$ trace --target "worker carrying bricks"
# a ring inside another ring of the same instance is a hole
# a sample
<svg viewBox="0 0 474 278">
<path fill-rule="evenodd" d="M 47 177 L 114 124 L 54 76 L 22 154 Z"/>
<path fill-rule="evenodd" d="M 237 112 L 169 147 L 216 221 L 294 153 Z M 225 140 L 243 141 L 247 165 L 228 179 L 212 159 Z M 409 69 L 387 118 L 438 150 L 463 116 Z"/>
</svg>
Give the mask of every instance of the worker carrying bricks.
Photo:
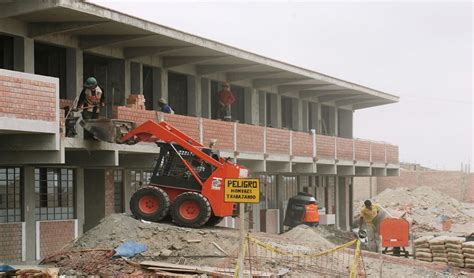
<svg viewBox="0 0 474 278">
<path fill-rule="evenodd" d="M 364 208 L 361 209 L 360 214 L 361 216 L 359 222 L 359 230 L 361 230 L 363 222 L 365 222 L 366 230 L 367 234 L 368 246 L 369 251 L 378 252 L 379 240 L 379 236 L 377 227 L 376 222 L 381 211 L 381 207 L 377 204 L 373 204 L 369 199 L 364 202 Z"/>
<path fill-rule="evenodd" d="M 231 113 L 231 106 L 235 101 L 236 100 L 234 94 L 231 92 L 229 83 L 225 82 L 222 86 L 222 89 L 218 94 L 219 107 L 218 108 L 218 118 L 219 118 L 225 121 L 231 121 L 232 118 Z"/>
<path fill-rule="evenodd" d="M 165 113 L 174 114 L 174 111 L 168 103 L 166 99 L 164 98 L 160 98 L 158 101 L 158 105 L 160 109 L 161 112 Z"/>
<path fill-rule="evenodd" d="M 96 78 L 92 77 L 88 77 L 84 84 L 84 87 L 80 94 L 76 109 L 81 110 L 82 108 L 82 117 L 84 120 L 91 119 L 99 119 L 100 108 L 105 106 L 105 96 L 104 92 L 98 85 Z"/>
</svg>

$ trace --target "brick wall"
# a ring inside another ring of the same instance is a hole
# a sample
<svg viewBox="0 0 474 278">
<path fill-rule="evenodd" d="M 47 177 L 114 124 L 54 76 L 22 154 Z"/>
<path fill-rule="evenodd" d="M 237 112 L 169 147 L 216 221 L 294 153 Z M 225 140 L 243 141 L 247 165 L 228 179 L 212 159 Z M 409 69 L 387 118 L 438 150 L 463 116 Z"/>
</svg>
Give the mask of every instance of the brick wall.
<svg viewBox="0 0 474 278">
<path fill-rule="evenodd" d="M 5 223 L 0 225 L 0 262 L 5 261 L 22 261 L 22 223 Z"/>
<path fill-rule="evenodd" d="M 267 153 L 284 154 L 290 154 L 290 132 L 287 130 L 278 129 L 272 128 L 267 128 L 266 145 L 266 147 Z"/>
<path fill-rule="evenodd" d="M 317 156 L 321 158 L 323 158 L 334 159 L 335 149 L 335 144 L 334 137 L 326 136 L 317 134 L 316 137 L 317 147 Z"/>
<path fill-rule="evenodd" d="M 336 139 L 337 145 L 337 158 L 343 160 L 353 160 L 353 140 L 351 139 L 342 138 L 338 138 Z"/>
<path fill-rule="evenodd" d="M 51 255 L 59 251 L 63 247 L 70 242 L 75 239 L 75 220 L 67 220 L 65 221 L 43 221 L 39 222 L 40 254 L 41 258 Z"/>
<path fill-rule="evenodd" d="M 163 116 L 164 120 L 168 122 L 192 138 L 199 142 L 200 133 L 199 128 L 199 118 L 193 117 L 188 117 L 180 115 L 174 114 L 163 114 Z M 204 141 L 204 145 L 207 145 L 209 142 Z"/>
<path fill-rule="evenodd" d="M 353 200 L 362 200 L 369 199 L 378 194 L 377 187 L 377 177 L 354 177 L 353 194 Z M 371 185 L 372 183 L 372 187 L 371 189 Z"/>
<path fill-rule="evenodd" d="M 107 216 L 114 213 L 115 207 L 114 208 L 115 203 L 114 192 L 114 178 L 113 171 L 112 169 L 108 169 L 104 171 L 105 173 L 105 216 Z"/>
<path fill-rule="evenodd" d="M 358 161 L 370 161 L 370 142 L 359 140 L 355 140 L 355 159 Z"/>
<path fill-rule="evenodd" d="M 262 127 L 249 125 L 245 124 L 237 124 L 237 151 L 264 153 L 264 130 Z"/>
<path fill-rule="evenodd" d="M 57 92 L 55 83 L 32 80 L 24 78 L 2 75 L 0 71 L 0 117 L 5 117 L 23 119 L 31 119 L 52 122 L 56 121 L 56 110 L 57 106 L 56 101 Z"/>
<path fill-rule="evenodd" d="M 123 106 L 114 106 L 113 109 L 113 118 L 123 120 L 135 122 L 138 126 L 139 125 L 148 120 L 156 120 L 159 112 L 144 110 L 135 109 Z"/>
<path fill-rule="evenodd" d="M 371 143 L 372 157 L 372 161 L 374 162 L 385 163 L 385 146 L 384 144 L 376 143 Z"/>
<path fill-rule="evenodd" d="M 422 186 L 429 186 L 436 190 L 448 195 L 461 201 L 474 202 L 474 174 L 466 174 L 456 171 L 411 171 L 401 170 L 399 177 L 379 177 L 377 180 L 377 192 L 379 193 L 388 188 L 395 188 L 399 187 L 416 188 Z"/>
<path fill-rule="evenodd" d="M 223 150 L 229 150 L 234 151 L 234 124 L 230 122 L 211 120 L 207 119 L 203 119 L 203 129 L 204 145 L 207 145 L 211 139 L 217 139 L 217 143 L 215 146 L 216 149 Z"/>
<path fill-rule="evenodd" d="M 293 137 L 292 138 L 292 145 L 293 155 L 299 156 L 303 156 L 312 157 L 313 155 L 313 137 L 311 134 L 302 132 L 292 132 Z"/>
<path fill-rule="evenodd" d="M 399 162 L 399 147 L 394 145 L 386 145 L 387 161 L 387 163 L 398 164 Z"/>
</svg>

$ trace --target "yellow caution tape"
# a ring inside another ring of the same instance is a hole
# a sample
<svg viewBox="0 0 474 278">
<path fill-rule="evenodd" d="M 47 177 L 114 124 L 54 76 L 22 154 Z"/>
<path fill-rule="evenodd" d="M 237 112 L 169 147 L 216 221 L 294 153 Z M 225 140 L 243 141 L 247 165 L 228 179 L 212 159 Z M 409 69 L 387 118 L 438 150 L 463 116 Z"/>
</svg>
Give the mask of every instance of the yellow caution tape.
<svg viewBox="0 0 474 278">
<path fill-rule="evenodd" d="M 351 278 L 355 278 L 357 274 L 357 268 L 359 261 L 361 251 L 360 248 L 360 242 L 358 239 L 357 242 L 354 259 L 352 265 L 350 275 L 349 277 Z"/>
<path fill-rule="evenodd" d="M 359 240 L 354 240 L 344 244 L 322 252 L 316 253 L 304 253 L 292 252 L 288 252 L 272 245 L 261 241 L 249 235 L 248 236 L 249 240 L 258 245 L 272 252 L 277 253 L 281 255 L 297 257 L 312 257 L 312 258 L 324 256 L 335 252 L 339 250 L 347 248 L 355 244 Z"/>
</svg>

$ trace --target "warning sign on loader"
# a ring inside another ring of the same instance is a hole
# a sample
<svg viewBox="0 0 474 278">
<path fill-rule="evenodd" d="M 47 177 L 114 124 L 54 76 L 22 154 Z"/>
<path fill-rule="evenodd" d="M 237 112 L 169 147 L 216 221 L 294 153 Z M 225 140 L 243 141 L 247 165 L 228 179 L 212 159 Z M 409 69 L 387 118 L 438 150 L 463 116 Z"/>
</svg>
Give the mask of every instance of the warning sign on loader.
<svg viewBox="0 0 474 278">
<path fill-rule="evenodd" d="M 224 193 L 225 195 L 224 202 L 247 203 L 260 203 L 260 183 L 259 179 L 238 178 L 236 179 L 225 179 L 225 189 Z"/>
</svg>

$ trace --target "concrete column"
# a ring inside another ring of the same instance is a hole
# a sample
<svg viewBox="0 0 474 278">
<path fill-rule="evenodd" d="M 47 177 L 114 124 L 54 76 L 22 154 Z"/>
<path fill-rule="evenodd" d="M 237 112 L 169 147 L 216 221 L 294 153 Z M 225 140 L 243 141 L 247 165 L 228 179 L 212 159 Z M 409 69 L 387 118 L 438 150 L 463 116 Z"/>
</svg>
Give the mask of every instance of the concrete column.
<svg viewBox="0 0 474 278">
<path fill-rule="evenodd" d="M 188 93 L 187 91 L 188 103 L 188 115 L 193 116 L 200 117 L 201 115 L 201 77 L 199 76 L 187 76 L 187 85 Z"/>
<path fill-rule="evenodd" d="M 337 177 L 336 192 L 336 220 L 338 229 L 347 230 L 348 224 L 348 190 L 347 192 L 348 186 L 346 186 L 346 178 L 344 177 Z"/>
<path fill-rule="evenodd" d="M 34 73 L 34 40 L 30 38 L 24 37 L 14 37 L 14 56 L 13 63 L 14 63 L 13 67 L 15 71 L 20 71 L 28 73 Z"/>
<path fill-rule="evenodd" d="M 253 227 L 253 231 L 255 232 L 259 232 L 260 230 L 260 205 L 258 204 L 253 204 L 252 207 L 252 213 Z"/>
<path fill-rule="evenodd" d="M 306 101 L 301 101 L 302 103 L 302 124 L 303 126 L 302 131 L 306 131 L 305 132 L 309 131 L 309 115 L 308 102 Z"/>
<path fill-rule="evenodd" d="M 24 181 L 24 213 L 25 231 L 25 235 L 26 261 L 36 261 L 36 230 L 35 207 L 36 206 L 35 199 L 35 182 L 34 167 L 30 166 L 25 166 L 23 169 L 24 178 L 23 183 Z"/>
<path fill-rule="evenodd" d="M 311 102 L 309 102 L 307 103 L 308 107 L 308 125 L 309 129 L 315 129 L 317 133 L 318 131 L 319 133 L 319 124 L 318 111 L 319 111 L 317 103 Z M 310 110 L 309 108 L 310 106 Z"/>
<path fill-rule="evenodd" d="M 267 94 L 267 97 L 270 97 L 270 113 L 271 111 L 270 122 L 271 126 L 275 128 L 281 128 L 282 126 L 282 117 L 281 96 L 277 94 Z"/>
<path fill-rule="evenodd" d="M 126 100 L 130 95 L 131 93 L 131 84 L 132 72 L 131 63 L 133 63 L 129 60 L 124 60 L 123 62 L 123 66 L 121 64 L 120 67 L 123 67 L 119 72 L 123 72 L 121 76 L 123 85 L 123 91 L 121 91 L 122 96 L 123 94 L 124 105 Z M 112 78 L 113 82 L 117 82 L 116 76 L 112 76 L 108 79 Z M 120 63 L 116 62 L 115 61 L 114 66 L 119 66 L 118 64 Z M 119 71 L 119 68 L 115 70 Z"/>
<path fill-rule="evenodd" d="M 266 99 L 267 93 L 265 92 L 260 92 L 258 93 L 259 99 L 259 125 L 264 126 L 266 126 L 267 122 L 267 114 Z"/>
<path fill-rule="evenodd" d="M 292 119 L 292 128 L 293 130 L 302 131 L 303 129 L 303 103 L 301 99 L 298 99 L 292 98 L 292 103 L 291 101 L 292 107 L 292 114 L 293 112 Z"/>
<path fill-rule="evenodd" d="M 104 218 L 105 214 L 105 169 L 84 169 L 84 180 L 88 180 L 84 185 L 84 195 L 87 200 L 87 206 L 85 206 L 84 211 L 85 216 L 84 220 L 84 232 L 85 232 L 96 226 Z"/>
<path fill-rule="evenodd" d="M 315 118 L 316 116 L 317 128 L 317 133 L 322 134 L 322 122 L 321 105 L 320 103 L 315 103 L 316 113 Z"/>
<path fill-rule="evenodd" d="M 83 52 L 81 49 L 73 48 L 67 48 L 66 53 L 66 71 L 67 93 L 67 97 L 69 100 L 73 100 L 80 95 L 83 85 L 83 79 L 84 81 L 83 72 Z"/>
<path fill-rule="evenodd" d="M 210 79 L 205 78 L 201 78 L 201 116 L 205 118 L 209 118 L 209 120 L 212 116 L 212 105 L 211 98 L 212 100 L 211 93 L 211 86 Z"/>
<path fill-rule="evenodd" d="M 129 200 L 131 199 L 132 193 L 132 189 L 130 185 L 131 178 L 130 175 L 130 170 L 128 169 L 124 169 L 123 172 L 124 194 L 124 211 L 127 213 L 131 213 L 130 209 Z"/>
<path fill-rule="evenodd" d="M 259 119 L 259 99 L 257 90 L 253 88 L 247 87 L 245 89 L 245 95 L 244 99 L 245 105 L 245 123 L 254 125 L 258 125 Z"/>
<path fill-rule="evenodd" d="M 164 98 L 168 99 L 168 72 L 166 69 L 158 68 L 153 68 L 153 93 L 154 99 L 159 100 L 157 99 Z M 158 105 L 156 101 L 153 105 L 155 110 L 158 110 Z"/>
<path fill-rule="evenodd" d="M 279 233 L 284 230 L 282 229 L 284 228 L 283 224 L 285 212 L 284 205 L 285 198 L 286 192 L 286 184 L 284 183 L 282 175 L 276 175 L 276 179 L 277 197 L 277 201 L 279 212 L 279 216 L 280 222 L 278 228 L 278 233 Z"/>
<path fill-rule="evenodd" d="M 338 136 L 338 129 L 339 131 L 338 122 L 339 122 L 338 117 L 338 108 L 336 107 L 334 107 L 334 119 L 333 121 L 334 125 L 333 129 L 334 133 L 332 133 L 336 136 Z"/>
<path fill-rule="evenodd" d="M 80 168 L 76 169 L 76 193 L 75 191 L 76 199 L 76 217 L 78 220 L 78 236 L 82 235 L 84 226 L 85 214 L 84 210 L 85 206 L 84 191 L 84 172 L 83 168 Z"/>
<path fill-rule="evenodd" d="M 353 110 L 338 109 L 338 134 L 340 137 L 349 138 L 353 138 Z"/>
<path fill-rule="evenodd" d="M 131 89 L 130 93 L 133 94 L 143 94 L 143 67 L 141 63 L 134 62 L 130 62 L 130 83 Z"/>
</svg>

